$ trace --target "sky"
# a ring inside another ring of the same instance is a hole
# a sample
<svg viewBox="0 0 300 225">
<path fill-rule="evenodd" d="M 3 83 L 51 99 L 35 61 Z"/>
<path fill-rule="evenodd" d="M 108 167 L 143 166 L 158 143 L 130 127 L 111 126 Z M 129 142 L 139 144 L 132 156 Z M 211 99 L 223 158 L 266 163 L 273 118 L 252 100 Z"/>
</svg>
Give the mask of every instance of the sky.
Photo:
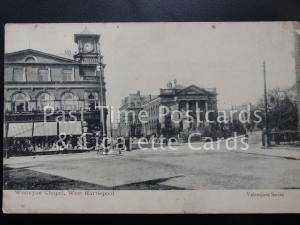
<svg viewBox="0 0 300 225">
<path fill-rule="evenodd" d="M 203 23 L 193 22 L 195 23 L 87 23 L 67 24 L 63 23 L 57 24 L 8 24 L 5 28 L 5 53 L 29 48 L 54 54 L 60 54 L 66 50 L 77 51 L 77 47 L 74 41 L 74 34 L 83 31 L 86 26 L 89 31 L 101 35 L 100 42 L 101 51 L 104 57 L 105 69 L 105 79 L 107 83 L 107 103 L 117 108 L 119 107 L 122 99 L 130 93 L 136 93 L 139 89 L 144 95 L 158 94 L 160 88 L 165 88 L 168 81 L 176 79 L 177 83 L 188 86 L 193 84 L 205 88 L 216 88 L 218 95 L 218 105 L 219 109 L 229 108 L 233 105 L 255 103 L 263 94 L 263 60 L 266 64 L 267 86 L 271 88 L 275 87 L 286 88 L 295 84 L 294 36 L 293 23 L 289 22 L 277 22 Z"/>
</svg>

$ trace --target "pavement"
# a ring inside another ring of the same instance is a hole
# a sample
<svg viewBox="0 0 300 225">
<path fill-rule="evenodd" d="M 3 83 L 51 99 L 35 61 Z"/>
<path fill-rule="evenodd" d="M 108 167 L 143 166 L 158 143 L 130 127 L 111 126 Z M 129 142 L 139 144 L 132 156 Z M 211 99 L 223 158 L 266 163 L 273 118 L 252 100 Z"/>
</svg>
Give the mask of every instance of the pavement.
<svg viewBox="0 0 300 225">
<path fill-rule="evenodd" d="M 255 154 L 267 156 L 280 157 L 290 159 L 300 160 L 300 146 L 298 145 L 283 144 L 266 148 L 264 148 L 261 144 L 261 132 L 256 132 L 250 135 L 249 136 L 249 149 L 242 151 L 238 150 L 238 152 L 241 152 L 249 154 Z"/>
<path fill-rule="evenodd" d="M 89 152 L 79 153 L 61 154 L 45 155 L 25 156 L 21 156 L 5 158 L 3 160 L 3 165 L 5 166 L 10 165 L 14 165 L 26 163 L 39 162 L 47 162 L 61 160 L 83 159 L 86 159 L 96 157 L 94 156 L 100 157 L 104 157 L 104 155 L 97 155 L 95 151 L 91 151 Z"/>
<path fill-rule="evenodd" d="M 158 190 L 187 189 L 191 190 L 208 189 L 300 189 L 300 170 L 299 149 L 285 146 L 281 148 L 262 149 L 258 141 L 259 134 L 251 134 L 249 138 L 249 150 L 242 150 L 239 142 L 237 150 L 228 151 L 225 147 L 225 141 L 212 144 L 216 147 L 219 143 L 220 148 L 213 150 L 192 150 L 186 145 L 177 146 L 177 151 L 170 148 L 152 150 L 154 149 L 135 150 L 129 152 L 125 151 L 122 155 L 115 154 L 111 155 L 98 155 L 94 152 L 60 155 L 50 155 L 19 157 L 14 157 L 4 160 L 5 171 L 4 176 L 4 187 L 10 189 L 18 188 L 22 189 L 82 189 L 89 188 L 99 190 L 103 189 L 136 190 Z M 211 143 L 193 143 L 193 147 L 202 147 Z"/>
<path fill-rule="evenodd" d="M 284 145 L 274 146 L 266 148 L 261 146 L 261 132 L 256 132 L 249 135 L 249 141 L 248 139 L 249 147 L 247 150 L 241 150 L 239 147 L 235 150 L 230 150 L 240 153 L 261 155 L 279 157 L 291 159 L 300 160 L 300 146 Z M 49 155 L 21 156 L 16 157 L 4 158 L 3 165 L 12 165 L 22 163 L 41 162 L 61 160 L 82 159 L 86 159 L 104 157 L 109 157 L 118 156 L 118 154 L 115 150 L 112 154 L 106 155 L 98 154 L 94 151 L 88 151 L 90 152 L 78 153 L 59 154 Z M 135 154 L 139 154 L 139 152 L 143 152 L 148 151 L 152 152 L 159 151 L 174 151 L 169 148 L 164 146 L 164 149 L 160 149 L 158 145 L 154 146 L 158 149 L 156 150 L 151 149 L 153 148 L 147 147 L 140 150 L 133 150 L 129 152 L 124 152 L 123 150 L 123 155 Z M 196 150 L 191 150 L 188 144 L 179 144 L 181 145 L 172 146 L 177 148 L 177 151 L 194 151 Z M 191 143 L 196 148 L 200 147 L 204 145 L 204 143 Z M 215 146 L 214 150 L 208 150 L 211 151 L 216 151 L 218 152 L 223 151 L 227 151 L 227 149 L 217 149 Z M 236 138 L 239 140 L 244 136 L 240 136 Z M 219 143 L 223 143 L 227 140 L 223 140 Z M 213 143 L 216 145 L 216 142 Z"/>
<path fill-rule="evenodd" d="M 287 146 L 281 147 L 272 147 L 266 148 L 266 149 L 260 146 L 255 147 L 257 148 L 250 148 L 249 150 L 245 151 L 236 151 L 238 152 L 248 154 L 252 154 L 277 157 L 285 158 L 289 159 L 300 160 L 300 148 L 298 147 L 285 147 Z"/>
</svg>

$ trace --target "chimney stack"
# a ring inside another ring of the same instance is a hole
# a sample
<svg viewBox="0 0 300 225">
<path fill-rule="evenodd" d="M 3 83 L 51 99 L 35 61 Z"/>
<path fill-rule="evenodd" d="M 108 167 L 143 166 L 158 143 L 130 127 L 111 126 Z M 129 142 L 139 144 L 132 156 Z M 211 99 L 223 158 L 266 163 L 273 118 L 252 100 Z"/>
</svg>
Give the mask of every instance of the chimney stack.
<svg viewBox="0 0 300 225">
<path fill-rule="evenodd" d="M 178 87 L 177 86 L 177 81 L 178 80 L 174 79 L 174 88 Z"/>
</svg>

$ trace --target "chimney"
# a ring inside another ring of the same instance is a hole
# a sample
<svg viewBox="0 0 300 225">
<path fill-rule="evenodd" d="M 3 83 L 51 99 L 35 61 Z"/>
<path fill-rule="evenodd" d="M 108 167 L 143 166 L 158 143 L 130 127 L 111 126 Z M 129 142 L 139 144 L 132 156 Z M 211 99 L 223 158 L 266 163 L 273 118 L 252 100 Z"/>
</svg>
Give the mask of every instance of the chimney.
<svg viewBox="0 0 300 225">
<path fill-rule="evenodd" d="M 71 50 L 65 50 L 65 55 L 69 55 L 68 56 L 72 55 L 72 54 Z"/>
<path fill-rule="evenodd" d="M 170 89 L 172 88 L 172 82 L 169 81 L 167 84 L 167 88 Z"/>
<path fill-rule="evenodd" d="M 177 86 L 177 81 L 178 80 L 174 79 L 174 88 L 178 87 Z"/>
<path fill-rule="evenodd" d="M 150 99 L 150 102 L 152 97 L 150 93 L 149 95 L 149 101 Z"/>
</svg>

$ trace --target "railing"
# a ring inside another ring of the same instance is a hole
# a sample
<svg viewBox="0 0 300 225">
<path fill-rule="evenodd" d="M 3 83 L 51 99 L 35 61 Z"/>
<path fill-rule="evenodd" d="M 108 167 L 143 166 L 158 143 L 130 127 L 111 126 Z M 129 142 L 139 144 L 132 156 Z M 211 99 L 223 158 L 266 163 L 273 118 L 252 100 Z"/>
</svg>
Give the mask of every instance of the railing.
<svg viewBox="0 0 300 225">
<path fill-rule="evenodd" d="M 285 143 L 289 144 L 299 142 L 300 140 L 300 131 L 271 131 L 269 134 L 269 138 L 271 143 L 277 144 L 277 145 Z"/>
<path fill-rule="evenodd" d="M 23 111 L 18 112 L 9 110 L 7 110 L 6 109 L 5 114 L 14 115 L 25 115 L 29 114 L 27 115 L 36 114 L 44 114 L 45 111 L 39 110 Z M 97 108 L 93 109 L 95 110 L 90 109 L 86 109 L 80 110 L 82 109 L 72 110 L 56 109 L 52 112 L 55 113 L 61 113 L 61 111 L 64 111 L 65 113 L 70 112 L 74 113 L 78 113 L 85 112 L 83 113 L 89 112 L 93 112 L 97 111 L 98 113 L 99 109 Z M 50 113 L 50 112 L 51 111 L 47 112 Z"/>
<path fill-rule="evenodd" d="M 48 112 L 46 116 L 47 121 L 49 121 L 56 120 L 57 116 L 62 116 L 66 119 L 64 120 L 68 120 L 71 118 L 71 114 L 72 112 L 72 116 L 76 116 L 76 117 L 79 121 L 83 115 L 85 120 L 86 119 L 98 119 L 100 116 L 99 111 L 100 110 L 97 109 L 93 110 L 82 110 L 84 111 L 79 110 L 73 111 L 67 110 L 63 110 L 64 112 L 64 116 L 60 110 L 56 110 L 52 113 Z M 20 112 L 6 111 L 4 116 L 5 116 L 6 121 L 10 122 L 25 121 L 32 121 L 30 120 L 39 121 L 43 121 L 45 120 L 45 116 L 43 111 L 38 111 Z"/>
<path fill-rule="evenodd" d="M 175 90 L 173 89 L 160 89 L 160 94 L 163 95 L 171 95 L 175 94 Z"/>
</svg>

